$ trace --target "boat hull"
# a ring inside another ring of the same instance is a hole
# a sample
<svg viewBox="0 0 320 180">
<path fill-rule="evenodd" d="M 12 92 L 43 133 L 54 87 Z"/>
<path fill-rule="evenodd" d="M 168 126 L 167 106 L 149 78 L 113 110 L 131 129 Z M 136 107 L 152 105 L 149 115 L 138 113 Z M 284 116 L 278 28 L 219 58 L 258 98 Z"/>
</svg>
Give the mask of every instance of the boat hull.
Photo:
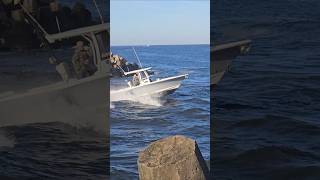
<svg viewBox="0 0 320 180">
<path fill-rule="evenodd" d="M 130 88 L 127 88 L 115 91 L 111 91 L 110 95 L 111 97 L 111 101 L 131 100 L 132 98 L 149 97 L 161 97 L 172 93 L 181 86 L 181 84 L 182 80 L 186 79 L 188 75 L 180 75 L 178 76 L 172 77 L 159 80 L 146 84 Z"/>
<path fill-rule="evenodd" d="M 90 126 L 100 131 L 104 132 L 108 131 L 107 113 L 108 97 L 105 93 L 105 91 L 108 87 L 108 79 L 107 75 L 95 75 L 93 76 L 79 80 L 74 80 L 67 82 L 61 82 L 51 85 L 29 90 L 27 92 L 16 94 L 12 94 L 0 97 L 0 126 L 10 126 L 33 123 L 60 122 L 69 123 L 78 127 L 86 127 Z"/>
<path fill-rule="evenodd" d="M 251 41 L 249 40 L 242 40 L 244 41 L 233 42 L 215 46 L 211 48 L 211 80 L 210 84 L 216 86 L 222 78 L 225 73 L 229 68 L 231 64 L 231 61 L 237 57 L 237 56 L 242 55 L 248 52 L 250 48 L 250 45 Z"/>
</svg>

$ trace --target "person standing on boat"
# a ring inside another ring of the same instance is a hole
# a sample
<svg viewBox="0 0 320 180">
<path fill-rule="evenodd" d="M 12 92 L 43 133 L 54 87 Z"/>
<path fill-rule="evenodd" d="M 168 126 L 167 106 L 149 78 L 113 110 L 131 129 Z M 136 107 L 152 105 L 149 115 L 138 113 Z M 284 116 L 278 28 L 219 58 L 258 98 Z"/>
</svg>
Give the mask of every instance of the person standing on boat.
<svg viewBox="0 0 320 180">
<path fill-rule="evenodd" d="M 83 41 L 79 41 L 75 44 L 77 45 L 73 47 L 75 50 L 74 54 L 72 58 L 72 61 L 75 73 L 78 78 L 82 78 L 87 77 L 93 74 L 94 72 L 92 65 L 91 58 L 91 54 L 88 46 L 84 46 L 84 45 Z"/>
<path fill-rule="evenodd" d="M 132 82 L 133 86 L 138 86 L 140 84 L 138 72 L 137 74 L 136 72 L 133 76 Z"/>
</svg>

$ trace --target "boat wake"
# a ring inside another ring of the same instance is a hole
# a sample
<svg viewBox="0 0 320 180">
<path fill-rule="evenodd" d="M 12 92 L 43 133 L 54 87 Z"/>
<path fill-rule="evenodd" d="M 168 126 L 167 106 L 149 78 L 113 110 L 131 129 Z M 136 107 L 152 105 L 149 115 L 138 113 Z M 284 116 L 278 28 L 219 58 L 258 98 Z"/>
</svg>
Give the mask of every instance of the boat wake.
<svg viewBox="0 0 320 180">
<path fill-rule="evenodd" d="M 115 106 L 113 102 L 126 101 L 128 101 L 142 104 L 147 105 L 160 107 L 161 106 L 165 103 L 165 100 L 159 96 L 143 96 L 143 97 L 128 93 L 124 93 L 120 95 L 122 96 L 118 96 L 115 94 L 110 96 L 110 103 L 111 101 L 110 107 L 113 108 Z M 111 95 L 112 93 L 113 92 L 117 90 L 111 90 Z M 117 89 L 119 89 L 118 87 Z"/>
</svg>

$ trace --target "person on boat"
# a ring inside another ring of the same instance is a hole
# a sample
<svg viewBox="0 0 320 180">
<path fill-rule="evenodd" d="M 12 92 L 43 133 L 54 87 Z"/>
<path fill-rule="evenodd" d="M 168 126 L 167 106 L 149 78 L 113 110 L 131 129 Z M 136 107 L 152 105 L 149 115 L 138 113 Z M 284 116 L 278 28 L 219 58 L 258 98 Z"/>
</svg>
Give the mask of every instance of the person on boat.
<svg viewBox="0 0 320 180">
<path fill-rule="evenodd" d="M 80 78 L 88 77 L 94 73 L 94 69 L 91 60 L 91 54 L 89 49 L 90 49 L 89 47 L 84 45 L 83 41 L 78 41 L 74 47 L 73 47 L 75 50 L 74 54 L 72 58 L 73 67 L 77 77 Z"/>
<path fill-rule="evenodd" d="M 139 77 L 138 73 L 136 73 L 133 75 L 132 84 L 134 86 L 138 86 L 140 84 Z"/>
</svg>

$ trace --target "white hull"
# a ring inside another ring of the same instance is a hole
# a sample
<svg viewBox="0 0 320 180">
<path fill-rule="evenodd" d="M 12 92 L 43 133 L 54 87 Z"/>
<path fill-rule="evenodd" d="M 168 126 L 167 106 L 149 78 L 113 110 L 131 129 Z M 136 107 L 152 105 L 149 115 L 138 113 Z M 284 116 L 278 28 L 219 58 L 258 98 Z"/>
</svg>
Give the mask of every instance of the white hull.
<svg viewBox="0 0 320 180">
<path fill-rule="evenodd" d="M 125 88 L 120 90 L 112 91 L 110 93 L 111 101 L 115 101 L 128 100 L 133 97 L 136 98 L 140 97 L 153 96 L 160 97 L 171 93 L 181 86 L 181 84 L 182 80 L 186 79 L 188 75 L 180 75 L 178 76 L 177 76 L 166 78 L 148 83 L 148 84 L 139 85 L 139 86 Z"/>
<path fill-rule="evenodd" d="M 61 82 L 47 86 L 42 87 L 29 90 L 23 93 L 15 94 L 0 95 L 0 126 L 6 126 L 26 124 L 30 123 L 63 122 L 72 124 L 78 127 L 85 126 L 90 126 L 97 129 L 98 127 L 107 128 L 108 124 L 107 119 L 107 104 L 108 100 L 105 91 L 108 87 L 106 82 L 108 82 L 107 75 L 96 75 L 79 80 L 71 80 L 68 82 Z M 106 132 L 107 129 L 98 129 L 100 131 Z"/>
</svg>

